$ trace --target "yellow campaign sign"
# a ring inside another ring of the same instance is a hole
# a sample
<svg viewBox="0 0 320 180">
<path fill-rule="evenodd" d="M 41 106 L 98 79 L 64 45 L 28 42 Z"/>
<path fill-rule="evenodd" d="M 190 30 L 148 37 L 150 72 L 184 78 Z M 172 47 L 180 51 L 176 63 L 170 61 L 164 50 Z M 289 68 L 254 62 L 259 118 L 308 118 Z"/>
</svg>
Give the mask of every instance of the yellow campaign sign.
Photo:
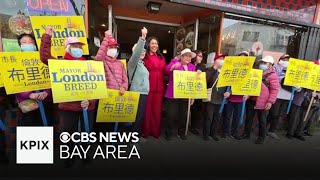
<svg viewBox="0 0 320 180">
<path fill-rule="evenodd" d="M 125 70 L 126 73 L 127 71 L 126 59 L 122 59 L 120 61 L 123 63 Z"/>
<path fill-rule="evenodd" d="M 260 96 L 261 89 L 262 77 L 263 72 L 262 70 L 252 69 L 250 72 L 249 77 L 247 80 L 247 82 L 245 84 L 241 85 L 232 86 L 232 94 L 237 95 L 243 95 L 256 96 Z"/>
<path fill-rule="evenodd" d="M 100 99 L 99 102 L 97 117 L 96 121 L 99 122 L 135 122 L 138 108 L 140 94 L 136 92 L 126 91 L 121 97 L 118 90 L 116 90 L 108 89 L 108 97 L 105 99 Z"/>
<path fill-rule="evenodd" d="M 96 99 L 101 99 L 107 97 L 107 91 L 105 73 L 104 69 L 103 62 L 99 61 L 95 61 L 61 60 L 49 60 L 50 73 L 51 85 L 54 103 L 67 102 Z"/>
<path fill-rule="evenodd" d="M 228 56 L 224 59 L 224 63 L 222 67 L 217 85 L 217 87 L 221 87 L 232 86 L 241 85 L 246 83 L 249 76 L 250 70 L 252 69 L 255 59 L 255 57 L 234 56 Z"/>
<path fill-rule="evenodd" d="M 0 87 L 3 87 L 4 85 L 2 80 L 1 73 L 0 74 Z"/>
<path fill-rule="evenodd" d="M 309 88 L 311 80 L 311 76 L 313 68 L 313 62 L 295 59 L 294 58 L 290 58 L 288 68 L 287 67 L 284 83 L 284 85 L 291 86 L 296 86 L 305 88 Z"/>
<path fill-rule="evenodd" d="M 45 31 L 45 27 L 49 26 L 53 26 L 52 43 L 51 52 L 53 56 L 57 57 L 58 56 L 63 56 L 65 53 L 65 48 L 64 44 L 65 40 L 69 37 L 76 37 L 82 42 L 86 44 L 83 47 L 84 56 L 90 53 L 89 52 L 87 42 L 86 32 L 83 17 L 81 16 L 30 16 L 31 23 L 38 47 L 40 47 L 41 43 L 41 38 Z"/>
<path fill-rule="evenodd" d="M 320 91 L 320 65 L 318 65 L 314 64 L 313 66 L 313 70 L 312 72 L 310 84 L 309 89 L 317 91 Z"/>
<path fill-rule="evenodd" d="M 49 70 L 48 66 L 41 62 L 39 52 L 0 52 L 0 71 L 3 83 L 6 89 L 7 94 L 14 94 L 22 92 L 32 91 L 46 89 L 50 88 L 50 77 Z"/>
<path fill-rule="evenodd" d="M 202 72 L 202 73 L 198 75 L 197 72 L 179 71 L 176 70 L 172 73 L 174 73 L 174 88 L 173 86 L 174 94 L 174 98 L 183 98 L 202 99 L 207 98 L 207 90 L 206 77 L 206 73 Z"/>
</svg>

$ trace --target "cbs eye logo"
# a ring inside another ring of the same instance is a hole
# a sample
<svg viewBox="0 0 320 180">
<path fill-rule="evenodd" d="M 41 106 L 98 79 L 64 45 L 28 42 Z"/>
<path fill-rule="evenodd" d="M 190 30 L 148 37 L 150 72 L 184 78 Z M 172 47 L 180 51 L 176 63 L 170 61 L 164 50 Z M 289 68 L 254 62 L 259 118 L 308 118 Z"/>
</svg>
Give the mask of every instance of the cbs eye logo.
<svg viewBox="0 0 320 180">
<path fill-rule="evenodd" d="M 67 132 L 62 132 L 60 135 L 60 141 L 63 143 L 68 143 L 70 141 L 71 137 L 69 133 Z"/>
</svg>

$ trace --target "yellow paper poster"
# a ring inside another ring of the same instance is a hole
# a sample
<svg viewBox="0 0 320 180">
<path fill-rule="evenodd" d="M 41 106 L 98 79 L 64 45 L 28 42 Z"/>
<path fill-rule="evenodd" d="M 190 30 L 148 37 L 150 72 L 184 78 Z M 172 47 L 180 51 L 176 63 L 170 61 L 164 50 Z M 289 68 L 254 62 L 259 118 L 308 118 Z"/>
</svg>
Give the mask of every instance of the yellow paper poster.
<svg viewBox="0 0 320 180">
<path fill-rule="evenodd" d="M 23 92 L 39 90 L 50 88 L 50 76 L 48 66 L 41 62 L 39 52 L 0 52 L 0 71 L 3 83 L 6 89 L 7 94 L 13 94 Z"/>
<path fill-rule="evenodd" d="M 252 69 L 254 61 L 255 61 L 255 57 L 234 56 L 228 56 L 224 59 L 224 63 L 222 67 L 217 85 L 217 87 L 221 87 L 232 86 L 241 85 L 247 82 L 247 80 L 249 76 L 250 70 Z"/>
<path fill-rule="evenodd" d="M 49 60 L 50 74 L 51 83 L 53 98 L 54 103 L 67 102 L 96 99 L 101 99 L 107 97 L 107 91 L 105 73 L 104 69 L 103 62 L 99 61 L 82 61 L 72 60 L 74 61 L 66 60 Z"/>
<path fill-rule="evenodd" d="M 252 69 L 250 72 L 249 77 L 246 83 L 240 86 L 240 85 L 231 87 L 232 93 L 232 94 L 237 95 L 243 95 L 256 96 L 260 96 L 261 89 L 262 77 L 263 72 L 262 70 Z"/>
<path fill-rule="evenodd" d="M 174 98 L 183 98 L 202 99 L 207 98 L 207 92 L 206 75 L 204 72 L 198 75 L 197 72 L 179 71 L 176 70 L 172 73 L 174 73 L 174 88 L 173 86 L 174 94 Z"/>
<path fill-rule="evenodd" d="M 100 99 L 98 109 L 97 120 L 95 121 L 100 122 L 135 122 L 139 101 L 140 94 L 136 92 L 134 92 L 126 91 L 121 97 L 118 90 L 114 90 L 110 89 L 108 91 L 108 97 L 105 99 Z"/>
<path fill-rule="evenodd" d="M 37 43 L 38 47 L 40 47 L 42 35 L 45 33 L 45 26 L 49 26 L 53 27 L 52 44 L 51 52 L 53 56 L 57 57 L 58 56 L 63 56 L 65 53 L 65 48 L 64 44 L 65 40 L 69 37 L 76 37 L 82 42 L 86 44 L 83 47 L 84 56 L 90 53 L 89 52 L 87 42 L 86 32 L 84 24 L 83 16 L 30 16 L 30 18 L 33 30 Z"/>
<path fill-rule="evenodd" d="M 309 89 L 317 91 L 320 91 L 320 65 L 318 65 L 314 64 L 313 66 L 313 70 L 312 72 L 310 84 Z"/>
<path fill-rule="evenodd" d="M 126 59 L 122 59 L 120 61 L 123 63 L 125 70 L 126 73 L 127 71 Z"/>
<path fill-rule="evenodd" d="M 287 67 L 284 83 L 284 85 L 291 86 L 296 86 L 305 88 L 309 88 L 311 80 L 311 76 L 313 68 L 314 63 L 309 61 L 297 60 L 299 59 L 290 58 L 288 68 Z"/>
</svg>

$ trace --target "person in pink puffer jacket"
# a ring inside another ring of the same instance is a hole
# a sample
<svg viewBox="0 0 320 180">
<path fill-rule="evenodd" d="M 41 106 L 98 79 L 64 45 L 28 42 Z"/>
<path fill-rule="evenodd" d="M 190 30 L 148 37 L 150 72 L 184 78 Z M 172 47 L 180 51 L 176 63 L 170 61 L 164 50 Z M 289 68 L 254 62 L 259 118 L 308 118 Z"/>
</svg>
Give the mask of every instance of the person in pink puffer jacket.
<svg viewBox="0 0 320 180">
<path fill-rule="evenodd" d="M 109 89 L 119 90 L 120 95 L 123 95 L 128 88 L 128 78 L 125 69 L 124 64 L 120 61 L 116 59 L 119 53 L 119 45 L 116 40 L 112 37 L 110 32 L 106 30 L 105 35 L 105 36 L 103 40 L 96 56 L 95 55 L 95 60 L 102 60 L 104 63 L 105 72 L 107 87 Z M 113 131 L 112 127 L 114 123 L 109 123 L 105 126 L 101 123 L 98 124 L 100 125 L 96 125 L 98 130 L 98 131 L 102 132 L 109 131 Z"/>
<path fill-rule="evenodd" d="M 272 56 L 267 56 L 260 60 L 259 68 L 264 71 L 263 73 L 260 96 L 256 97 L 251 97 L 247 102 L 247 110 L 245 128 L 245 132 L 240 139 L 249 139 L 251 130 L 255 115 L 256 112 L 259 123 L 259 136 L 255 143 L 258 144 L 263 144 L 266 134 L 266 123 L 268 112 L 277 99 L 277 95 L 279 88 L 279 79 L 272 66 L 274 60 Z"/>
</svg>

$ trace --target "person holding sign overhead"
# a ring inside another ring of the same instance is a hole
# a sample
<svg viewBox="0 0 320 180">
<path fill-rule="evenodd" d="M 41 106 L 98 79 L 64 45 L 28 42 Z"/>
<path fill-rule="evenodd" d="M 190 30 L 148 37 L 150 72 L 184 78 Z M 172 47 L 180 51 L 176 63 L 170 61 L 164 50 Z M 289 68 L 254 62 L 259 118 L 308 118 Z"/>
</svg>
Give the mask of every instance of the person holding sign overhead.
<svg viewBox="0 0 320 180">
<path fill-rule="evenodd" d="M 279 79 L 272 66 L 274 64 L 274 60 L 272 56 L 267 56 L 260 60 L 259 69 L 263 70 L 261 89 L 260 96 L 256 97 L 251 97 L 247 104 L 248 108 L 247 109 L 247 117 L 245 125 L 245 132 L 241 139 L 248 138 L 249 140 L 250 136 L 251 130 L 255 115 L 257 112 L 257 116 L 259 124 L 259 135 L 255 143 L 258 144 L 263 144 L 265 139 L 266 133 L 266 127 L 267 115 L 273 104 L 275 103 L 279 87 Z"/>
<path fill-rule="evenodd" d="M 170 142 L 173 138 L 174 131 L 175 127 L 175 122 L 178 121 L 178 136 L 183 140 L 187 140 L 187 138 L 185 134 L 187 117 L 188 103 L 188 99 L 174 99 L 173 94 L 174 88 L 174 84 L 173 71 L 177 70 L 178 71 L 196 71 L 196 67 L 191 63 L 191 59 L 195 57 L 197 55 L 189 49 L 188 48 L 183 50 L 182 49 L 179 59 L 174 59 L 167 65 L 166 70 L 169 75 L 169 83 L 166 92 L 165 97 L 166 97 L 168 101 L 167 110 L 167 118 L 166 139 Z"/>
<path fill-rule="evenodd" d="M 16 99 L 18 103 L 20 109 L 22 113 L 22 117 L 20 121 L 18 121 L 18 125 L 23 126 L 33 126 L 37 125 L 38 126 L 42 125 L 41 116 L 38 104 L 38 101 L 44 101 L 44 108 L 46 116 L 48 123 L 49 126 L 52 125 L 53 109 L 53 104 L 52 100 L 51 91 L 50 89 L 47 89 L 41 92 L 40 91 L 36 92 L 35 91 L 31 92 L 25 92 L 16 94 Z M 28 34 L 21 34 L 18 38 L 18 43 L 21 48 L 22 53 L 23 52 L 28 52 L 37 51 L 36 43 L 35 39 L 32 35 Z"/>
<path fill-rule="evenodd" d="M 67 132 L 71 134 L 78 131 L 78 124 L 80 119 L 81 127 L 81 131 L 85 133 L 85 129 L 83 113 L 83 109 L 87 111 L 88 117 L 88 125 L 91 132 L 94 119 L 95 100 L 83 100 L 83 101 L 59 103 L 60 117 L 60 123 L 63 122 L 63 132 Z M 83 57 L 83 53 L 82 46 L 85 44 L 74 37 L 68 37 L 65 42 L 65 54 L 63 59 L 72 61 L 73 60 L 79 60 L 83 61 L 87 60 Z M 41 40 L 40 55 L 41 61 L 46 64 L 48 64 L 48 59 L 55 59 L 51 54 L 51 44 L 52 44 L 51 40 L 53 31 L 53 27 L 47 26 L 45 32 L 42 36 Z M 65 167 L 70 167 L 74 164 L 74 159 L 69 159 L 65 161 Z M 74 143 L 70 142 L 66 145 L 68 145 L 70 149 L 73 149 Z"/>
<path fill-rule="evenodd" d="M 216 126 L 221 119 L 221 116 L 219 112 L 220 107 L 224 98 L 228 98 L 229 97 L 229 93 L 225 93 L 227 88 L 225 87 L 218 88 L 216 87 L 219 76 L 223 63 L 223 59 L 219 59 L 219 60 L 215 58 L 214 65 L 213 67 L 207 69 L 206 74 L 207 83 L 207 87 L 213 88 L 212 89 L 211 100 L 207 103 L 206 104 L 206 113 L 205 118 L 203 124 L 203 137 L 204 141 L 209 141 L 209 135 L 214 141 L 219 141 L 219 139 L 216 135 Z"/>
<path fill-rule="evenodd" d="M 150 88 L 149 83 L 149 73 L 147 69 L 144 64 L 143 60 L 145 57 L 147 48 L 145 47 L 146 43 L 147 29 L 144 27 L 141 31 L 141 36 L 138 41 L 134 46 L 132 49 L 133 53 L 128 63 L 128 70 L 129 82 L 131 85 L 129 90 L 132 91 L 139 92 L 140 94 L 138 109 L 137 115 L 136 116 L 136 120 L 133 124 L 132 127 L 132 131 L 134 132 L 138 132 L 140 137 L 142 134 L 142 125 L 144 120 L 146 107 L 147 97 Z"/>
</svg>

